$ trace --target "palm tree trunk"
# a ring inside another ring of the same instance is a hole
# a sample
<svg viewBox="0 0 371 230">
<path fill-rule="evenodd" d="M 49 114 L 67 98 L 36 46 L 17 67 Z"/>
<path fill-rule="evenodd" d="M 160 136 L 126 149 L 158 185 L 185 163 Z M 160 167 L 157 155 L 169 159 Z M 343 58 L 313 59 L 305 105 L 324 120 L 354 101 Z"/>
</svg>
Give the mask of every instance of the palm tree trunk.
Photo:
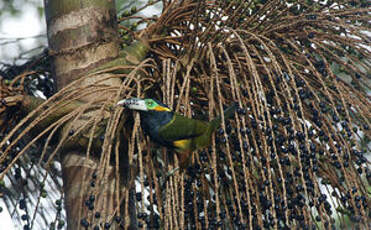
<svg viewBox="0 0 371 230">
<path fill-rule="evenodd" d="M 117 37 L 115 2 L 111 0 L 77 0 L 73 1 L 63 0 L 45 0 L 45 7 L 49 48 L 53 56 L 53 73 L 55 77 L 58 89 L 61 89 L 84 74 L 117 57 L 119 49 Z M 112 222 L 113 212 L 118 205 L 115 196 L 116 179 L 114 167 L 110 167 L 104 171 L 104 187 L 93 180 L 100 161 L 92 156 L 88 159 L 85 152 L 78 149 L 70 148 L 62 151 L 62 166 L 65 200 L 68 224 L 68 229 L 82 229 L 82 225 L 91 227 Z M 105 74 L 101 74 L 92 77 L 82 82 L 82 86 L 98 80 Z M 120 84 L 120 79 L 107 79 L 104 83 L 113 86 Z M 131 228 L 135 228 L 135 206 L 129 208 L 132 212 Z M 114 96 L 107 93 L 101 94 L 97 93 L 94 97 L 111 98 Z M 81 126 L 81 121 L 72 121 L 76 124 L 67 124 L 77 127 Z M 81 100 L 87 102 L 91 96 L 86 96 Z M 100 218 L 94 218 L 95 213 L 100 213 Z M 112 225 L 110 229 L 114 229 L 118 225 Z M 122 182 L 119 187 L 123 187 Z"/>
</svg>

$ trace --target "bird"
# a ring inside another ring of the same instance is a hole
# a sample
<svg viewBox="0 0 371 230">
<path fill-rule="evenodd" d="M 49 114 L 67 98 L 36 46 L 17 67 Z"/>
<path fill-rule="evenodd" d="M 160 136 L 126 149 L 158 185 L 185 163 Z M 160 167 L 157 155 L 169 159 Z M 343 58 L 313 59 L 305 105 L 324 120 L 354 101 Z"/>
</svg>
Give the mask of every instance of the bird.
<svg viewBox="0 0 371 230">
<path fill-rule="evenodd" d="M 155 99 L 147 98 L 143 99 L 137 98 L 128 98 L 118 101 L 116 105 L 132 110 L 138 111 L 140 114 L 141 126 L 144 131 L 144 133 L 148 135 L 152 141 L 168 148 L 175 150 L 179 160 L 179 166 L 183 169 L 187 167 L 193 152 L 202 148 L 209 146 L 211 143 L 212 134 L 221 126 L 221 118 L 220 116 L 210 121 L 205 121 L 189 118 L 175 112 L 166 105 Z M 224 111 L 224 120 L 232 118 L 237 108 L 237 104 L 235 103 Z"/>
</svg>

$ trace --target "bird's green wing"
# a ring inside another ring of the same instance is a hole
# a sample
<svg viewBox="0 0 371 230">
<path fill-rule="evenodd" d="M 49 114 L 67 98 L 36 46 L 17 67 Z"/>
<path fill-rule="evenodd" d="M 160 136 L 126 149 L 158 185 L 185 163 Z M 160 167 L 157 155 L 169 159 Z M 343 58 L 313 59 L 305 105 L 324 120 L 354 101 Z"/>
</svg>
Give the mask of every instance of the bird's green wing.
<svg viewBox="0 0 371 230">
<path fill-rule="evenodd" d="M 220 127 L 221 119 L 219 116 L 210 122 L 202 121 L 185 117 L 178 114 L 174 114 L 174 118 L 170 122 L 163 126 L 159 130 L 159 134 L 160 138 L 170 145 L 176 148 L 178 152 L 188 151 L 192 151 L 209 145 L 210 143 L 211 134 L 219 127 Z M 232 118 L 237 107 L 235 104 L 226 109 L 224 113 L 224 118 L 227 119 Z"/>
<path fill-rule="evenodd" d="M 178 114 L 175 114 L 173 120 L 159 129 L 159 135 L 165 140 L 169 142 L 175 142 L 173 141 L 188 139 L 200 136 L 206 132 L 208 128 L 208 122 L 193 119 L 182 116 Z"/>
</svg>

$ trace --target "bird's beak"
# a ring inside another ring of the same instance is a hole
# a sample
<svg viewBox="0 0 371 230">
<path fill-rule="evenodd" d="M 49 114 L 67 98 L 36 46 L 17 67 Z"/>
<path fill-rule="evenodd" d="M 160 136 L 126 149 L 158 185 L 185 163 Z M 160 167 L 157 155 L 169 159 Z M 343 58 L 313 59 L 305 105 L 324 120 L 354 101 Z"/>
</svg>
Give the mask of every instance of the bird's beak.
<svg viewBox="0 0 371 230">
<path fill-rule="evenodd" d="M 132 110 L 147 111 L 147 107 L 144 100 L 143 99 L 135 98 L 130 98 L 122 100 L 121 100 L 115 105 L 118 106 L 122 106 L 124 107 Z"/>
</svg>

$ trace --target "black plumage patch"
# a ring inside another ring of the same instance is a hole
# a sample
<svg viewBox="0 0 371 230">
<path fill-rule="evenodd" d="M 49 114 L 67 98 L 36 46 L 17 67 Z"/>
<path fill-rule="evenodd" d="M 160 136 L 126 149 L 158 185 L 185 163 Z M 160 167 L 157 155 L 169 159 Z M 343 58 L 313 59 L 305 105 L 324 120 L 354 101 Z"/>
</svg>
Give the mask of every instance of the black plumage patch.
<svg viewBox="0 0 371 230">
<path fill-rule="evenodd" d="M 149 135 L 152 140 L 157 143 L 168 147 L 174 147 L 172 143 L 165 140 L 160 137 L 159 132 L 160 127 L 161 127 L 171 122 L 174 116 L 174 112 L 154 111 L 147 111 L 145 112 L 140 112 L 141 118 L 141 125 L 145 133 L 145 134 Z M 166 106 L 161 103 L 158 103 L 164 106 Z"/>
</svg>

